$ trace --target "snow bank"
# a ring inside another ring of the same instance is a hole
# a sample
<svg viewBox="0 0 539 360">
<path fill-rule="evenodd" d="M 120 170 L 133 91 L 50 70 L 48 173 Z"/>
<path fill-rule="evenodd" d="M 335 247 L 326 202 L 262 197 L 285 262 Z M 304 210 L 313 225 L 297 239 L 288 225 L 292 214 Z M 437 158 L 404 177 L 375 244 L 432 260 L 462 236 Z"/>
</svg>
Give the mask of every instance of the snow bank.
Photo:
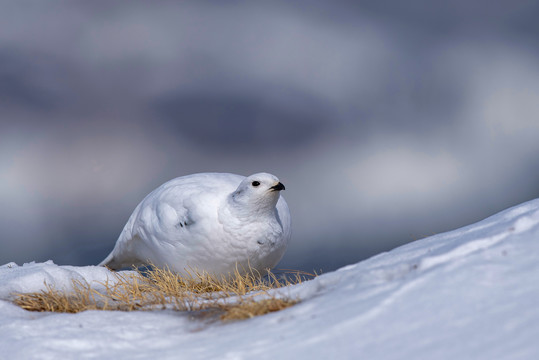
<svg viewBox="0 0 539 360">
<path fill-rule="evenodd" d="M 289 296 L 300 298 L 303 302 L 286 310 L 245 321 L 225 324 L 204 322 L 190 318 L 188 314 L 169 311 L 123 313 L 92 311 L 76 314 L 55 314 L 26 312 L 7 301 L 11 292 L 35 291 L 43 287 L 43 281 L 59 286 L 69 287 L 71 278 L 102 282 L 111 276 L 107 269 L 96 267 L 57 266 L 51 263 L 18 265 L 12 263 L 0 267 L 0 299 L 0 341 L 1 357 L 21 359 L 91 359 L 95 358 L 134 359 L 158 358 L 163 359 L 358 359 L 539 359 L 539 315 L 539 200 L 535 200 L 505 211 L 473 225 L 417 241 L 286 290 Z"/>
<path fill-rule="evenodd" d="M 46 285 L 50 285 L 57 289 L 67 291 L 72 290 L 72 280 L 87 282 L 97 289 L 104 288 L 102 284 L 107 282 L 113 283 L 118 280 L 111 271 L 103 267 L 91 266 L 82 267 L 68 266 L 57 266 L 50 260 L 44 263 L 37 263 L 33 262 L 19 266 L 12 262 L 0 267 L 0 299 L 8 300 L 12 298 L 12 294 L 23 293 L 38 292 L 45 289 Z"/>
</svg>

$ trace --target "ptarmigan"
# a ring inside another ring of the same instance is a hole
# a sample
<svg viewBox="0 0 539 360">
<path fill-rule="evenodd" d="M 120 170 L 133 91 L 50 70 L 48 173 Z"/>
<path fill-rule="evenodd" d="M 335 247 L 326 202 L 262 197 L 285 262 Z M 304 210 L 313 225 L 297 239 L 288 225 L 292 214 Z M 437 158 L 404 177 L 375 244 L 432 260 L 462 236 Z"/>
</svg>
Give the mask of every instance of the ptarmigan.
<svg viewBox="0 0 539 360">
<path fill-rule="evenodd" d="M 116 269 L 150 263 L 159 267 L 167 267 L 173 271 L 184 274 L 188 271 L 205 271 L 215 275 L 227 275 L 237 270 L 243 273 L 250 267 L 261 272 L 275 266 L 283 255 L 290 238 L 290 213 L 286 202 L 279 192 L 285 188 L 278 178 L 268 173 L 258 173 L 247 177 L 226 173 L 201 173 L 176 178 L 165 183 L 146 196 L 133 212 L 118 239 L 113 250 L 100 265 Z"/>
</svg>

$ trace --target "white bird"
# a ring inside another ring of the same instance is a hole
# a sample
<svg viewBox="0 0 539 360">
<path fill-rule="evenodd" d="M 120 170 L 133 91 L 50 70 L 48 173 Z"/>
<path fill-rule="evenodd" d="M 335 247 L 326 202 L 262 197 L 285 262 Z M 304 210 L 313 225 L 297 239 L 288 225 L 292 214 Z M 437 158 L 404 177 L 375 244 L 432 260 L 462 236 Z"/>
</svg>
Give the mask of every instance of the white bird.
<svg viewBox="0 0 539 360">
<path fill-rule="evenodd" d="M 164 267 L 181 274 L 194 270 L 207 272 L 218 276 L 232 274 L 236 269 L 243 274 L 250 268 L 262 272 L 275 266 L 283 256 L 290 238 L 291 230 L 289 207 L 279 191 L 286 189 L 278 178 L 268 173 L 258 173 L 247 177 L 226 173 L 201 173 L 176 178 L 165 183 L 146 196 L 133 212 L 118 239 L 113 250 L 100 265 L 115 269 L 146 264 Z"/>
</svg>

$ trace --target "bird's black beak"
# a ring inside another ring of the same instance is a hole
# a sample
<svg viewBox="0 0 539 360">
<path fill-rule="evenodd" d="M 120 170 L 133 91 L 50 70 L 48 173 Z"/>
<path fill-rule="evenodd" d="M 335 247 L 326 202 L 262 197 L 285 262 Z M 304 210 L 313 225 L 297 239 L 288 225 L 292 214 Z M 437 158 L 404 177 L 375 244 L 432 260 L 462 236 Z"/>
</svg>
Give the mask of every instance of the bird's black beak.
<svg viewBox="0 0 539 360">
<path fill-rule="evenodd" d="M 285 190 L 285 186 L 280 182 L 275 185 L 269 188 L 273 191 L 278 191 Z"/>
</svg>

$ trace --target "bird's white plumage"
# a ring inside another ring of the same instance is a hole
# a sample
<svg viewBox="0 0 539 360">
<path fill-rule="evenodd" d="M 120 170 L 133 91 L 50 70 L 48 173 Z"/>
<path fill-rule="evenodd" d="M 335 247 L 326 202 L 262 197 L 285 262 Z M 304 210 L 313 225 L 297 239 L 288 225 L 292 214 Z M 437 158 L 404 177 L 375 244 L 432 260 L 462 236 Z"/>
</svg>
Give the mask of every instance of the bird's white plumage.
<svg viewBox="0 0 539 360">
<path fill-rule="evenodd" d="M 101 264 L 117 269 L 134 265 L 151 264 L 162 267 L 168 266 L 172 270 L 179 273 L 194 269 L 220 275 L 230 274 L 237 269 L 241 272 L 250 267 L 260 271 L 274 267 L 282 257 L 290 238 L 290 215 L 288 207 L 280 192 L 284 187 L 275 176 L 265 173 L 254 174 L 248 177 L 225 173 L 202 173 L 180 177 L 167 182 L 153 191 L 137 206 L 120 235 L 113 250 Z"/>
</svg>

